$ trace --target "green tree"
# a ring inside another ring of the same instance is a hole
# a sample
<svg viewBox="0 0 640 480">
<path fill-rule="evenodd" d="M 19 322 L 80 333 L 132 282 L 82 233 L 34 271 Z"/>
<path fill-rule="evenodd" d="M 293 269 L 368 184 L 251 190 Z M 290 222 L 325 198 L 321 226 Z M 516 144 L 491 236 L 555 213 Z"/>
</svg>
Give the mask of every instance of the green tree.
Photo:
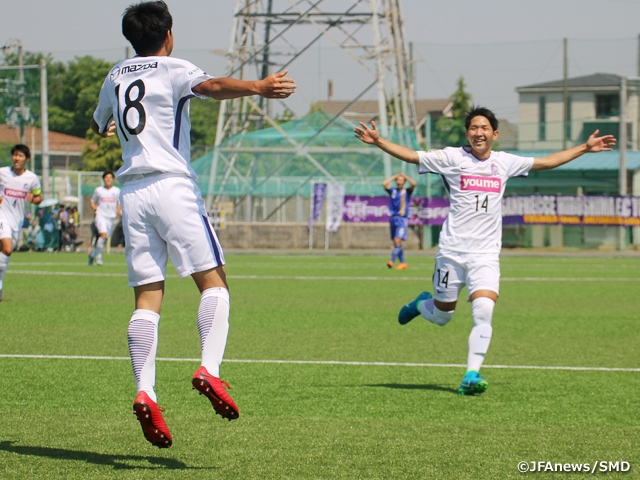
<svg viewBox="0 0 640 480">
<path fill-rule="evenodd" d="M 69 62 L 66 71 L 55 79 L 59 82 L 49 93 L 50 105 L 49 126 L 51 130 L 80 137 L 85 137 L 85 133 L 91 122 L 92 115 L 96 107 L 101 86 L 106 76 L 112 67 L 112 63 L 89 56 L 76 57 L 74 61 Z"/>
<path fill-rule="evenodd" d="M 456 120 L 465 120 L 466 115 L 470 110 L 470 103 L 472 99 L 471 94 L 466 91 L 466 85 L 462 76 L 458 80 L 457 85 L 457 89 L 450 98 L 453 100 L 452 111 L 452 118 Z"/>
<path fill-rule="evenodd" d="M 191 152 L 192 158 L 197 158 L 209 150 L 213 149 L 215 142 L 219 111 L 220 109 L 220 102 L 212 99 L 199 99 L 195 98 L 190 101 L 191 135 L 190 133 L 191 145 Z"/>
<path fill-rule="evenodd" d="M 119 139 L 117 135 L 104 138 L 89 129 L 86 133 L 87 141 L 83 148 L 83 162 L 84 170 L 93 171 L 104 171 L 109 170 L 114 172 L 123 164 L 121 147 Z"/>
<path fill-rule="evenodd" d="M 7 110 L 12 107 L 18 107 L 20 102 L 20 90 L 24 93 L 25 106 L 29 108 L 32 121 L 36 126 L 41 126 L 40 90 L 40 69 L 24 69 L 24 85 L 20 85 L 18 81 L 19 75 L 18 69 L 13 70 L 0 70 L 0 123 L 6 123 Z M 29 52 L 23 52 L 23 65 L 28 66 L 39 65 L 41 59 L 45 59 L 47 67 L 47 82 L 48 92 L 54 91 L 60 84 L 59 78 L 66 68 L 62 62 L 55 62 L 52 56 L 48 54 Z M 5 66 L 18 66 L 18 54 L 14 52 L 8 52 L 0 65 Z"/>
<path fill-rule="evenodd" d="M 452 117 L 441 117 L 436 123 L 435 128 L 434 139 L 443 146 L 462 146 L 467 144 L 466 137 L 465 120 L 466 114 L 470 109 L 470 103 L 473 97 L 466 90 L 466 85 L 462 76 L 458 79 L 457 88 L 450 98 L 453 100 L 452 113 Z"/>
</svg>

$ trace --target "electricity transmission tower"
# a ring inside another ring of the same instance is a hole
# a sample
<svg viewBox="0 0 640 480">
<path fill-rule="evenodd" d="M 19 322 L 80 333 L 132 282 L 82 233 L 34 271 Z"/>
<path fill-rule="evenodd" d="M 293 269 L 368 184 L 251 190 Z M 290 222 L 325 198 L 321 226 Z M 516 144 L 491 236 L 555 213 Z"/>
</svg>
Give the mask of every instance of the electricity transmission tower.
<svg viewBox="0 0 640 480">
<path fill-rule="evenodd" d="M 230 45 L 226 56 L 228 60 L 226 75 L 241 79 L 262 78 L 277 71 L 288 69 L 295 71 L 296 62 L 300 63 L 301 58 L 312 54 L 311 47 L 327 40 L 350 58 L 360 72 L 356 82 L 365 86 L 341 112 L 320 129 L 319 133 L 366 94 L 378 97 L 378 126 L 384 136 L 390 127 L 415 131 L 416 121 L 414 94 L 407 53 L 401 5 L 401 0 L 236 0 Z M 278 126 L 274 113 L 287 108 L 283 100 L 246 97 L 222 102 L 217 126 L 216 147 L 232 137 L 249 131 Z M 214 150 L 209 181 L 210 193 L 214 184 L 224 184 L 231 173 L 243 176 L 250 183 L 252 171 L 239 172 L 234 165 L 237 153 L 227 143 L 225 151 Z M 293 150 L 302 151 L 304 156 L 322 172 L 312 155 L 304 152 L 304 147 L 285 135 Z M 391 171 L 389 157 L 384 157 L 385 174 L 389 176 Z M 226 166 L 224 174 L 216 178 L 219 162 Z M 208 206 L 214 198 L 208 195 Z M 299 84 L 298 92 L 304 87 Z"/>
</svg>

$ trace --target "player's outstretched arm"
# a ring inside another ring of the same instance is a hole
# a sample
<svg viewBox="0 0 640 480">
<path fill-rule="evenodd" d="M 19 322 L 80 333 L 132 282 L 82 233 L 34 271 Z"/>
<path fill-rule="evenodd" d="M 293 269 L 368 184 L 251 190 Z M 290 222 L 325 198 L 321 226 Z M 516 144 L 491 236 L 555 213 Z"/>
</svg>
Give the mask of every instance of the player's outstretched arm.
<svg viewBox="0 0 640 480">
<path fill-rule="evenodd" d="M 375 145 L 382 150 L 398 159 L 408 163 L 417 164 L 419 163 L 419 156 L 417 151 L 408 148 L 386 140 L 380 136 L 376 125 L 373 120 L 371 123 L 371 128 L 362 122 L 359 123 L 361 127 L 356 127 L 354 131 L 356 138 L 367 144 Z"/>
<path fill-rule="evenodd" d="M 199 94 L 218 100 L 232 99 L 247 96 L 257 95 L 267 98 L 271 98 L 282 99 L 287 98 L 294 93 L 297 86 L 292 78 L 286 77 L 287 70 L 272 74 L 261 80 L 251 80 L 253 81 L 240 80 L 227 77 L 215 78 L 204 82 L 194 87 L 193 91 Z"/>
<path fill-rule="evenodd" d="M 616 142 L 614 135 L 606 135 L 598 137 L 599 130 L 596 130 L 588 139 L 586 143 L 566 150 L 554 153 L 542 158 L 535 158 L 531 171 L 552 169 L 571 161 L 586 153 L 592 153 L 604 151 L 611 151 Z"/>
</svg>

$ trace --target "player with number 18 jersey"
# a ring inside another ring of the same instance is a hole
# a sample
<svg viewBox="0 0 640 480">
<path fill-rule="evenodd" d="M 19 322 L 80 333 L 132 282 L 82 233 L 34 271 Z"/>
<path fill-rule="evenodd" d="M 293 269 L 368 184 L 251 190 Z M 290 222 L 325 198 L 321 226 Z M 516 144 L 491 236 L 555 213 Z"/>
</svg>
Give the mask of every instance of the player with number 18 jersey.
<svg viewBox="0 0 640 480">
<path fill-rule="evenodd" d="M 146 439 L 154 445 L 163 448 L 170 447 L 173 440 L 162 415 L 155 389 L 155 375 L 158 331 L 168 256 L 181 277 L 191 275 L 201 295 L 197 318 L 202 358 L 201 366 L 191 378 L 192 386 L 209 400 L 215 412 L 229 420 L 238 418 L 239 410 L 227 392 L 228 385 L 220 379 L 220 370 L 229 328 L 230 300 L 222 250 L 207 214 L 203 198 L 196 182 L 197 177 L 190 165 L 190 136 L 189 103 L 195 97 L 223 100 L 255 95 L 267 98 L 287 99 L 295 90 L 295 82 L 286 76 L 286 71 L 274 73 L 261 80 L 243 80 L 211 77 L 188 61 L 170 57 L 174 47 L 173 20 L 165 1 L 158 0 L 135 3 L 126 9 L 122 18 L 122 32 L 138 55 L 114 66 L 104 81 L 91 127 L 94 132 L 106 139 L 117 131 L 122 148 L 123 165 L 116 173 L 116 178 L 123 184 L 120 197 L 130 287 L 134 287 L 135 307 L 127 332 L 129 349 L 137 391 L 133 407 Z"/>
<path fill-rule="evenodd" d="M 94 118 L 103 131 L 112 118 L 115 122 L 122 147 L 123 166 L 116 172 L 116 178 L 122 183 L 153 173 L 166 173 L 181 174 L 195 179 L 196 175 L 190 165 L 190 136 L 189 99 L 196 97 L 192 87 L 213 78 L 189 62 L 178 58 L 156 56 L 152 57 L 136 57 L 122 61 L 113 68 L 103 84 Z"/>
</svg>

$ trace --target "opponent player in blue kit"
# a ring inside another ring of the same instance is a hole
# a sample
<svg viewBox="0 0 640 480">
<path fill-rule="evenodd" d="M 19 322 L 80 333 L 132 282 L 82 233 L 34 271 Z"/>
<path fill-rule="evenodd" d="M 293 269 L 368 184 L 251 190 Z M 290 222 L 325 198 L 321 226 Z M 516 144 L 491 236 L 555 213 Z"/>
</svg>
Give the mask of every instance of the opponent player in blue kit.
<svg viewBox="0 0 640 480">
<path fill-rule="evenodd" d="M 424 292 L 400 309 L 398 322 L 404 325 L 419 315 L 437 325 L 444 326 L 452 319 L 461 289 L 466 285 L 472 310 L 473 325 L 468 344 L 467 371 L 459 388 L 459 395 L 482 394 L 488 387 L 488 383 L 479 373 L 491 340 L 493 310 L 499 294 L 499 258 L 502 234 L 502 219 L 501 206 L 507 180 L 515 176 L 525 176 L 531 171 L 551 169 L 566 163 L 588 152 L 609 151 L 616 144 L 613 135 L 598 136 L 598 129 L 581 145 L 540 158 L 523 157 L 492 150 L 493 143 L 498 137 L 498 122 L 494 114 L 486 108 L 476 107 L 466 117 L 466 136 L 469 146 L 430 151 L 416 151 L 390 142 L 380 136 L 374 122 L 369 127 L 363 123 L 354 130 L 356 137 L 365 143 L 374 145 L 391 155 L 405 162 L 417 165 L 419 173 L 436 173 L 442 176 L 450 201 L 450 209 L 441 231 L 433 278 L 434 294 Z"/>
<path fill-rule="evenodd" d="M 391 258 L 387 264 L 388 268 L 393 268 L 396 258 L 400 261 L 397 270 L 403 270 L 408 267 L 404 257 L 404 251 L 402 243 L 407 238 L 409 209 L 411 196 L 416 185 L 415 181 L 405 175 L 400 173 L 392 176 L 383 181 L 382 184 L 389 196 L 390 232 L 391 239 L 394 245 L 391 256 Z M 395 179 L 396 187 L 392 187 L 391 184 Z M 410 188 L 403 188 L 408 181 Z"/>
<path fill-rule="evenodd" d="M 113 135 L 116 129 L 122 148 L 123 165 L 115 174 L 122 184 L 121 199 L 129 283 L 134 288 L 135 308 L 128 327 L 128 343 L 138 392 L 133 407 L 146 439 L 158 447 L 171 447 L 172 438 L 162 416 L 154 389 L 158 326 L 163 295 L 167 261 L 169 255 L 180 276 L 191 275 L 201 293 L 197 322 L 201 341 L 202 364 L 192 377 L 192 386 L 208 398 L 217 413 L 230 420 L 239 417 L 238 407 L 227 393 L 219 371 L 226 343 L 229 325 L 229 297 L 223 252 L 208 217 L 200 191 L 195 181 L 197 177 L 190 165 L 190 135 L 189 100 L 195 97 L 222 100 L 254 95 L 270 98 L 286 99 L 295 91 L 296 85 L 283 71 L 255 81 L 211 77 L 190 62 L 170 57 L 174 43 L 171 14 L 163 0 L 133 4 L 125 10 L 122 22 L 122 32 L 138 55 L 114 66 L 104 81 L 92 123 L 93 130 L 103 136 Z"/>
</svg>

